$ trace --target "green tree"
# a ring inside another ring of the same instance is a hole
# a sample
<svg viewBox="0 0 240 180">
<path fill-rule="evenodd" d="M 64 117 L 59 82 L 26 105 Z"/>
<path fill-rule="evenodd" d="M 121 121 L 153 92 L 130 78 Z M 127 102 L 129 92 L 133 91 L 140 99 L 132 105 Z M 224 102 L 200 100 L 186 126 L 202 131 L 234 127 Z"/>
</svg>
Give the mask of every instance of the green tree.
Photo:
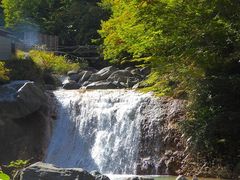
<svg viewBox="0 0 240 180">
<path fill-rule="evenodd" d="M 29 23 L 35 24 L 39 26 L 41 31 L 45 33 L 59 35 L 60 39 L 63 44 L 83 44 L 90 43 L 92 38 L 98 38 L 97 30 L 100 26 L 100 21 L 107 17 L 107 13 L 100 8 L 97 4 L 97 0 L 88 1 L 86 0 L 27 0 L 18 0 L 14 1 L 10 0 L 2 0 L 2 7 L 4 8 L 4 12 L 6 24 L 6 26 L 11 27 L 18 25 Z"/>
<path fill-rule="evenodd" d="M 239 1 L 222 1 L 218 0 L 212 1 L 205 0 L 201 1 L 163 0 L 148 0 L 140 1 L 136 0 L 129 2 L 125 0 L 118 1 L 116 0 L 103 0 L 103 6 L 111 7 L 112 13 L 111 18 L 107 21 L 103 22 L 101 31 L 99 31 L 104 41 L 104 52 L 105 58 L 120 61 L 126 60 L 126 54 L 131 57 L 131 61 L 144 61 L 151 64 L 154 70 L 154 74 L 158 73 L 160 77 L 165 76 L 168 81 L 179 81 L 178 85 L 187 88 L 191 82 L 196 82 L 196 78 L 201 78 L 208 74 L 214 74 L 215 70 L 223 72 L 225 68 L 238 61 L 239 57 L 239 23 L 236 19 L 238 18 L 239 5 Z M 160 84 L 156 82 L 156 91 L 163 82 L 159 79 Z"/>
<path fill-rule="evenodd" d="M 176 95 L 180 92 L 186 91 L 191 104 L 188 119 L 182 131 L 191 136 L 194 149 L 199 152 L 210 161 L 208 157 L 212 158 L 211 161 L 218 159 L 221 163 L 231 164 L 232 169 L 240 161 L 239 156 L 240 142 L 236 138 L 239 133 L 239 129 L 240 123 L 238 110 L 240 106 L 238 100 L 232 100 L 239 97 L 239 85 L 240 67 L 239 63 L 240 55 L 240 34 L 239 30 L 240 22 L 240 2 L 237 0 L 228 1 L 224 0 L 133 0 L 133 1 L 121 0 L 102 0 L 102 6 L 111 9 L 112 14 L 109 20 L 102 23 L 102 28 L 99 32 L 104 42 L 103 46 L 105 58 L 114 62 L 135 61 L 140 61 L 144 65 L 152 66 L 152 72 L 147 81 L 150 87 L 145 89 L 154 91 L 160 95 Z"/>
</svg>

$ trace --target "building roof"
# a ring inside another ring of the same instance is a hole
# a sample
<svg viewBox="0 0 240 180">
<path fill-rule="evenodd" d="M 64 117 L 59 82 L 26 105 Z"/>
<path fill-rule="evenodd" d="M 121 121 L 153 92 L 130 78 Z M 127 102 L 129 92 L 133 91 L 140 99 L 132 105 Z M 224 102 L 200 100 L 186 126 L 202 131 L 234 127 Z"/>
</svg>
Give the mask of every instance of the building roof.
<svg viewBox="0 0 240 180">
<path fill-rule="evenodd" d="M 1 27 L 0 28 L 0 36 L 6 37 L 7 38 L 16 40 L 17 39 L 16 36 L 15 36 L 10 32 L 6 30 Z"/>
<path fill-rule="evenodd" d="M 5 29 L 1 27 L 0 28 L 0 36 L 4 37 L 17 41 L 19 41 L 17 37 L 12 34 L 14 33 L 12 33 L 9 31 L 8 31 Z"/>
</svg>

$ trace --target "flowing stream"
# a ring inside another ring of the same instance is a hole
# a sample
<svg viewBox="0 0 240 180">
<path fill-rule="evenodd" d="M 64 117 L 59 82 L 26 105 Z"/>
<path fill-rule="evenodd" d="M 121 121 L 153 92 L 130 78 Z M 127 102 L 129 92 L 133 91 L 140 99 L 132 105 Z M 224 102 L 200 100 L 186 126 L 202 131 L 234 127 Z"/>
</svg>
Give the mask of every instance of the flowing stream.
<svg viewBox="0 0 240 180">
<path fill-rule="evenodd" d="M 113 174 L 134 174 L 134 165 L 137 161 L 138 153 L 138 147 L 140 135 L 141 111 L 149 100 L 152 98 L 152 94 L 143 94 L 128 90 L 97 90 L 82 92 L 78 90 L 69 91 L 63 90 L 54 91 L 54 93 L 58 102 L 58 115 L 52 138 L 45 161 L 61 167 L 80 167 L 89 171 L 93 170 L 97 170 L 102 173 Z"/>
</svg>

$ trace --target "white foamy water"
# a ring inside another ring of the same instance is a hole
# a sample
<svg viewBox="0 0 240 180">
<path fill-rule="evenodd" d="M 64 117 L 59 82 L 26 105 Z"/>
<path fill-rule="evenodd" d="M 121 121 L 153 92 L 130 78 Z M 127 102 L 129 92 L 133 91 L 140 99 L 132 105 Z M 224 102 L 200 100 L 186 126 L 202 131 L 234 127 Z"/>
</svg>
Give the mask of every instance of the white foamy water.
<svg viewBox="0 0 240 180">
<path fill-rule="evenodd" d="M 61 90 L 53 92 L 58 100 L 58 115 L 56 124 L 46 158 L 46 162 L 54 164 L 61 167 L 80 167 L 89 171 L 94 170 L 98 170 L 103 173 L 120 174 L 134 173 L 134 165 L 137 161 L 139 140 L 140 136 L 141 110 L 151 98 L 151 94 L 142 94 L 128 90 L 97 90 L 84 92 L 80 92 L 76 90 L 72 91 Z"/>
</svg>

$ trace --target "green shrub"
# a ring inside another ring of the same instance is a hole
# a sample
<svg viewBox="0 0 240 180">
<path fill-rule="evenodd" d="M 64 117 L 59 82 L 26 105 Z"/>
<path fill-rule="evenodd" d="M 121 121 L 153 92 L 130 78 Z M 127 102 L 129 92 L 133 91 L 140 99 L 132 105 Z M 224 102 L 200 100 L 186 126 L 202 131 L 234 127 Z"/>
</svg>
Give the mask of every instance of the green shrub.
<svg viewBox="0 0 240 180">
<path fill-rule="evenodd" d="M 9 68 L 8 70 L 5 66 L 5 63 L 4 62 L 0 62 L 0 83 L 5 81 L 9 80 L 8 74 L 9 72 Z"/>
<path fill-rule="evenodd" d="M 64 74 L 71 70 L 76 70 L 80 67 L 78 63 L 70 63 L 66 57 L 64 56 L 58 56 L 53 54 L 55 53 L 50 52 L 34 50 L 29 51 L 29 55 L 33 62 L 40 68 L 44 71 L 59 74 Z"/>
<path fill-rule="evenodd" d="M 16 176 L 18 176 L 18 172 L 22 169 L 30 165 L 30 160 L 17 160 L 15 161 L 11 161 L 8 165 L 4 165 L 3 167 L 5 172 L 15 179 Z M 18 179 L 17 177 L 16 179 Z M 1 177 L 0 179 L 1 180 Z"/>
<path fill-rule="evenodd" d="M 10 180 L 10 177 L 6 174 L 1 171 L 0 172 L 0 180 Z"/>
</svg>

